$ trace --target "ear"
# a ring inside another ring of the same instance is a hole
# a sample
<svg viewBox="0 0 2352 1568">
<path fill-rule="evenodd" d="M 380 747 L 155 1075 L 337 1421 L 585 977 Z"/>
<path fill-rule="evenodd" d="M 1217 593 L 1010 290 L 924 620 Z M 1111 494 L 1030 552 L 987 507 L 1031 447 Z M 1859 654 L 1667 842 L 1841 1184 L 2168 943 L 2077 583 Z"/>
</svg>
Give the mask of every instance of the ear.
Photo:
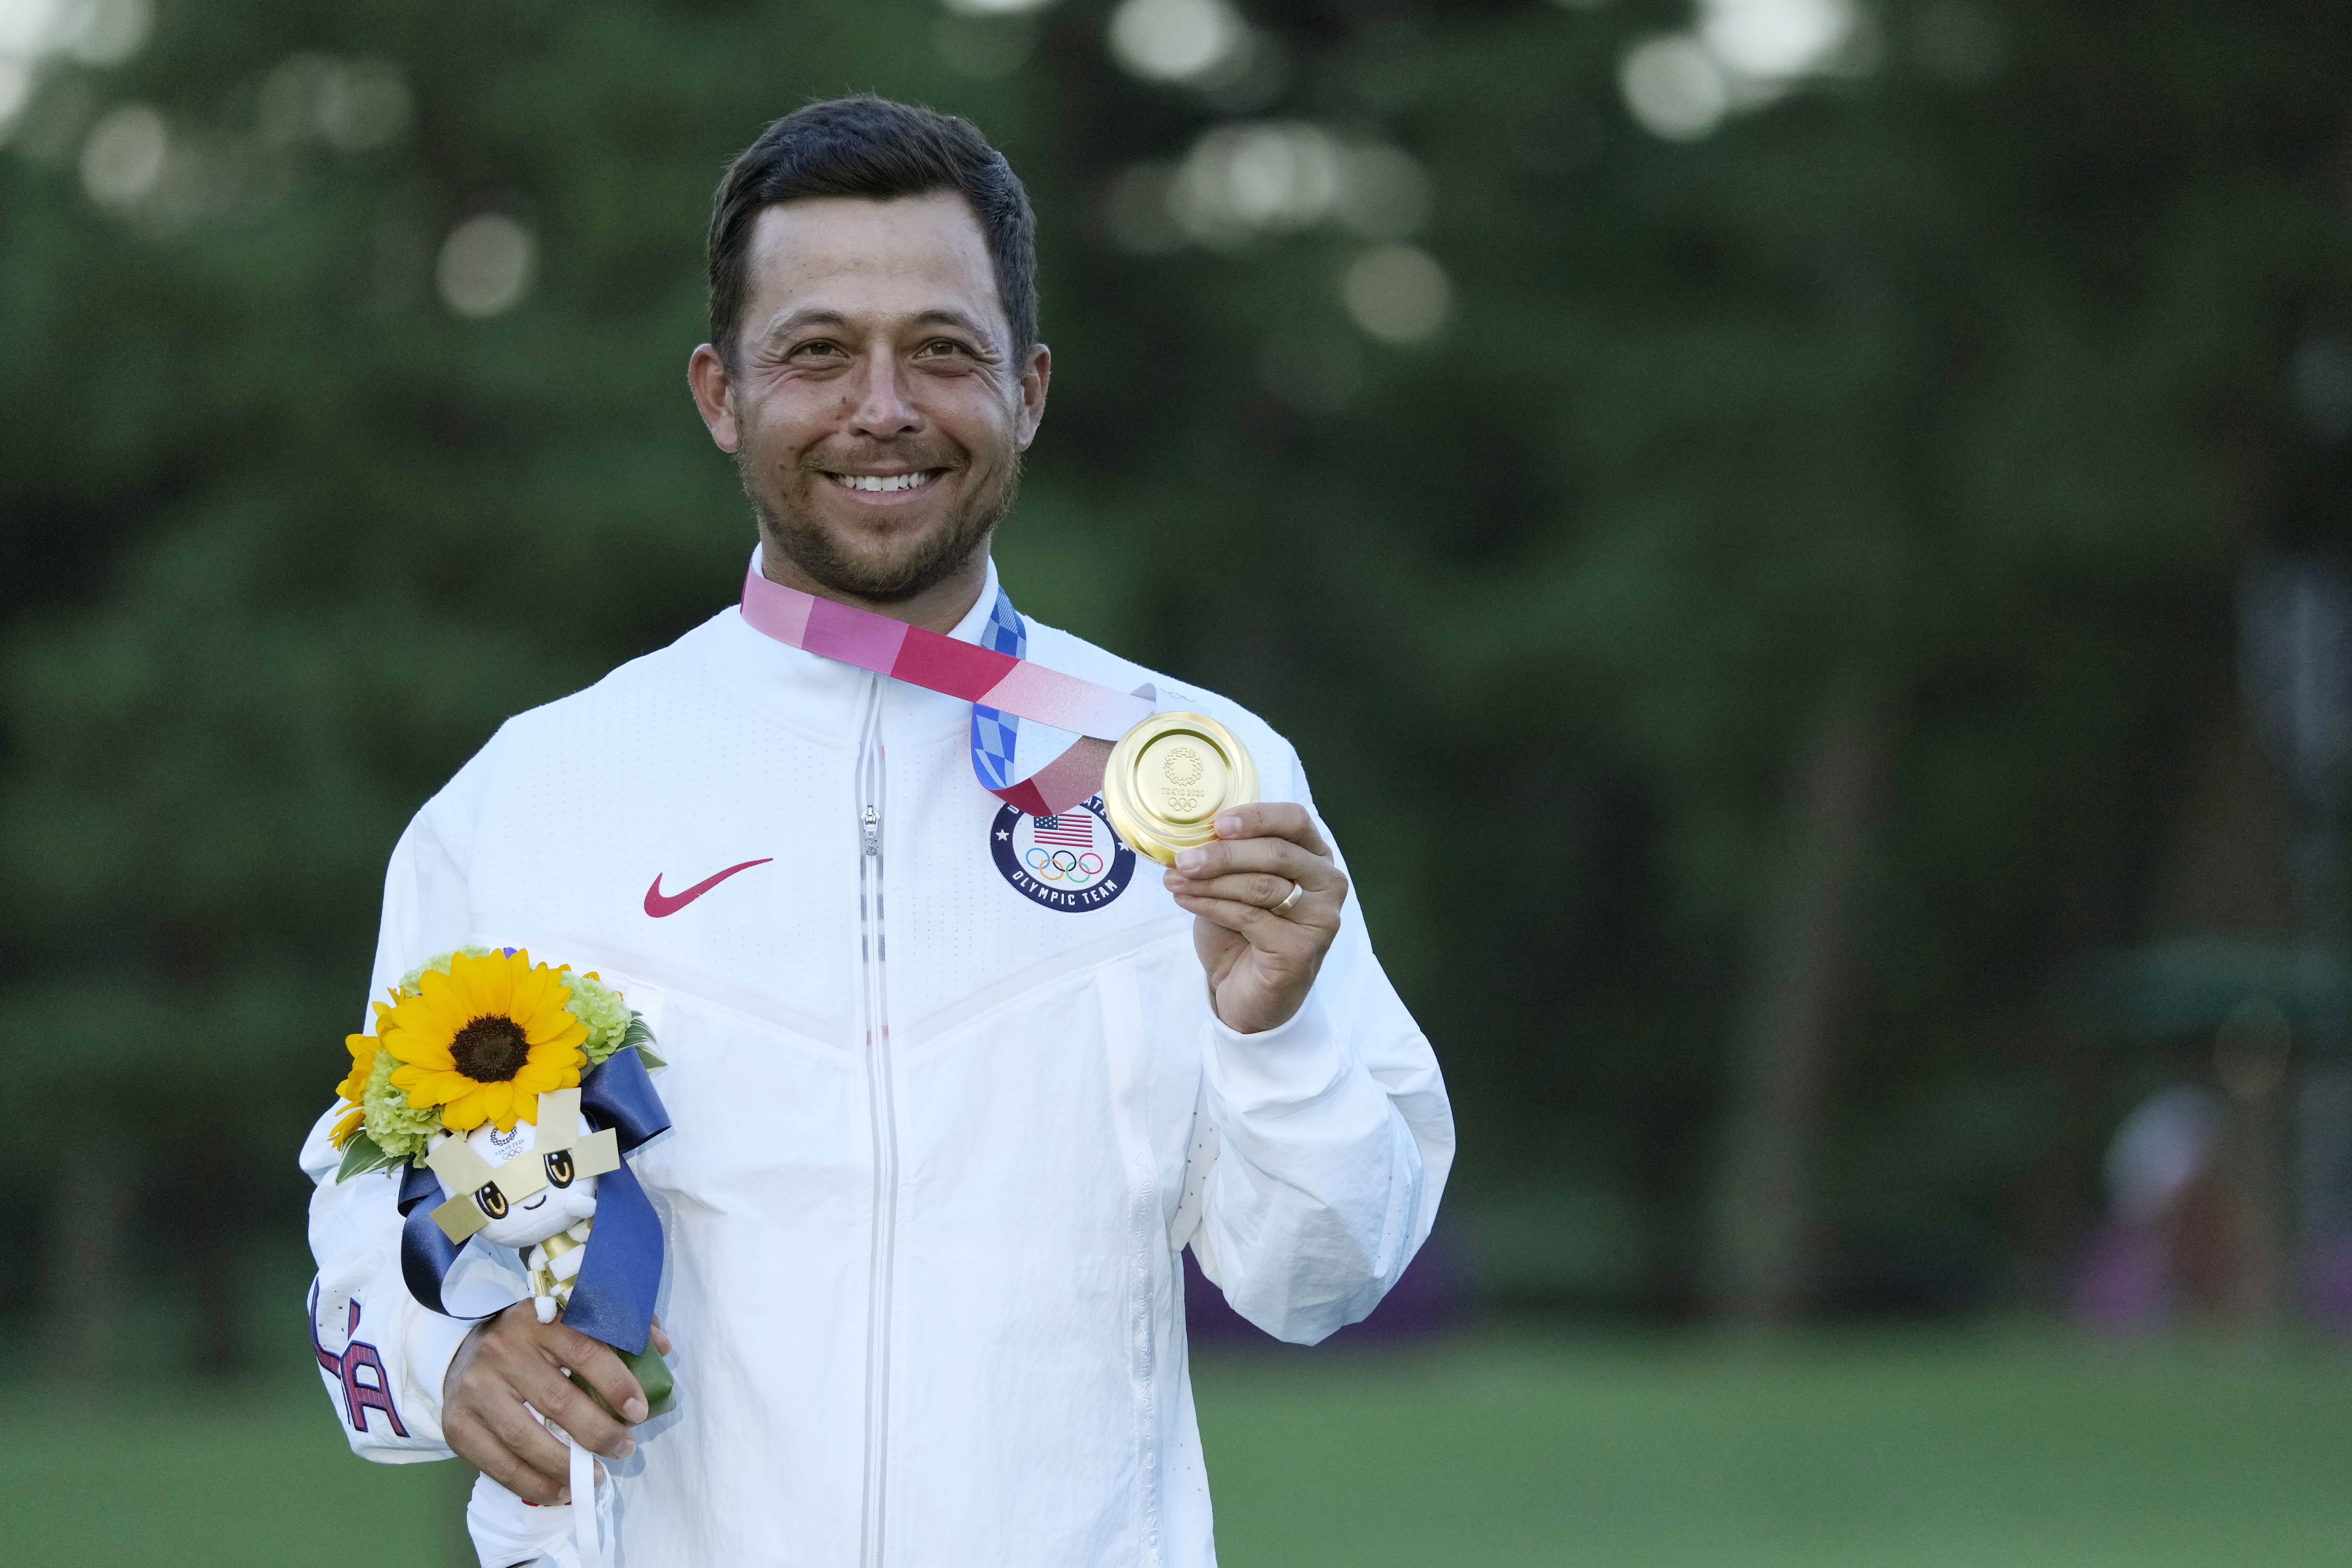
<svg viewBox="0 0 2352 1568">
<path fill-rule="evenodd" d="M 740 445 L 740 429 L 731 402 L 731 381 L 726 363 L 711 344 L 699 344 L 690 357 L 688 370 L 689 385 L 698 409 L 716 445 L 724 452 L 734 453 Z"/>
<path fill-rule="evenodd" d="M 1051 369 L 1051 353 L 1046 346 L 1041 343 L 1033 346 L 1022 372 L 1019 386 L 1021 406 L 1016 418 L 1016 437 L 1019 449 L 1025 451 L 1034 439 L 1044 416 Z"/>
</svg>

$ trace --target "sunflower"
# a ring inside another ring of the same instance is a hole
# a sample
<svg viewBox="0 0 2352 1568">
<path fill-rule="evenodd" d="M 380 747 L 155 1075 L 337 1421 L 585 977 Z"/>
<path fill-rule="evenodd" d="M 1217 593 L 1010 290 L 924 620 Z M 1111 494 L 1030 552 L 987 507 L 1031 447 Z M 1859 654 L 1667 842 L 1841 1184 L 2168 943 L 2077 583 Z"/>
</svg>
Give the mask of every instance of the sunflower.
<svg viewBox="0 0 2352 1568">
<path fill-rule="evenodd" d="M 507 1132 L 520 1121 L 534 1121 L 539 1093 L 578 1086 L 588 1027 L 564 1005 L 569 992 L 562 971 L 531 963 L 526 951 L 453 955 L 447 973 L 429 968 L 418 977 L 416 995 L 404 995 L 380 1023 L 381 1047 L 401 1064 L 391 1075 L 391 1084 L 406 1091 L 410 1107 L 423 1110 L 438 1105 L 443 1126 L 461 1133 L 489 1121 Z"/>
<path fill-rule="evenodd" d="M 346 1046 L 353 1063 L 348 1077 L 337 1086 L 337 1094 L 352 1107 L 331 1130 L 331 1144 L 338 1150 L 344 1148 L 363 1122 L 362 1099 L 380 1047 L 379 1035 L 392 1009 L 383 1003 L 373 1003 L 378 1034 L 353 1034 L 346 1037 Z"/>
</svg>

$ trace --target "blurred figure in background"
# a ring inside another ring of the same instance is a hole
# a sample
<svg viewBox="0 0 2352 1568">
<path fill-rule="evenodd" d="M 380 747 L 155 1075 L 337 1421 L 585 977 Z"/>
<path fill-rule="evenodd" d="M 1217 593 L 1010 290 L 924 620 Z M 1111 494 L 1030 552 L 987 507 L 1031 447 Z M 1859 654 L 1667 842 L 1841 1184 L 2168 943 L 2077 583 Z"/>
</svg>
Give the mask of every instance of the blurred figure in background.
<svg viewBox="0 0 2352 1568">
<path fill-rule="evenodd" d="M 2149 1095 L 2122 1121 L 2108 1148 L 2104 1164 L 2109 1208 L 2087 1248 L 2074 1288 L 2074 1312 L 2086 1326 L 2111 1332 L 2144 1330 L 2179 1321 L 2235 1327 L 2251 1323 L 2264 1309 L 2272 1268 L 2256 1202 L 2222 1107 L 2211 1094 L 2195 1086 L 2176 1083 Z"/>
</svg>

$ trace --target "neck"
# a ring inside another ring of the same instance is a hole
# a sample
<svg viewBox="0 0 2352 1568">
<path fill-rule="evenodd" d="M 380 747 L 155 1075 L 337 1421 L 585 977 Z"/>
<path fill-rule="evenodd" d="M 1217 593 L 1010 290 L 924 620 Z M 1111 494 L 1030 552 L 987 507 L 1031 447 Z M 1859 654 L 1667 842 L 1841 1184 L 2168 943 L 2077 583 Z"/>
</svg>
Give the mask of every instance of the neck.
<svg viewBox="0 0 2352 1568">
<path fill-rule="evenodd" d="M 941 582 L 908 598 L 886 603 L 843 593 L 809 576 L 784 552 L 763 540 L 761 551 L 761 574 L 770 581 L 819 597 L 847 605 L 943 635 L 950 633 L 977 603 L 987 581 L 988 554 L 984 548 L 975 550 L 964 563 Z"/>
</svg>

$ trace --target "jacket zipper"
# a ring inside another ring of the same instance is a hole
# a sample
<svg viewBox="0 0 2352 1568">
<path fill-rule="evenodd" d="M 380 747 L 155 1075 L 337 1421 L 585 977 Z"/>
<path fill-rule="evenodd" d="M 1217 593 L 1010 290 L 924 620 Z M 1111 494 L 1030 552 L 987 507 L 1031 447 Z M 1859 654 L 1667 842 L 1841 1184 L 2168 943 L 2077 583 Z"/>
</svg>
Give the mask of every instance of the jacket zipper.
<svg viewBox="0 0 2352 1568">
<path fill-rule="evenodd" d="M 859 847 L 860 976 L 874 1173 L 866 1396 L 866 1401 L 860 1563 L 863 1568 L 880 1568 L 884 1560 L 892 1284 L 898 1178 L 895 1120 L 887 1016 L 882 830 L 887 763 L 881 735 L 884 679 L 870 676 L 857 775 Z"/>
</svg>

